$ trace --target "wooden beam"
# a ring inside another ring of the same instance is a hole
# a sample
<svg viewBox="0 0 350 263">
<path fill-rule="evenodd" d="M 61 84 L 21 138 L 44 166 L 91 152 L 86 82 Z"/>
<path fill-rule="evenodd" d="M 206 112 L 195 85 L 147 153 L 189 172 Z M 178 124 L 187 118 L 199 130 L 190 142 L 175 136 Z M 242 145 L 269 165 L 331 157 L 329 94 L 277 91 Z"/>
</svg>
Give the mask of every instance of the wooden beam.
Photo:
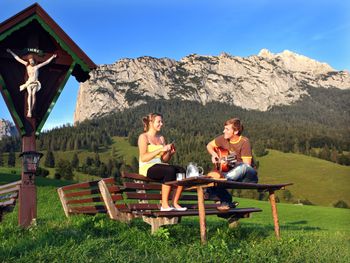
<svg viewBox="0 0 350 263">
<path fill-rule="evenodd" d="M 278 240 L 280 238 L 280 234 L 278 218 L 277 208 L 276 204 L 274 191 L 269 191 L 269 198 L 271 206 L 273 219 L 274 223 L 274 226 L 275 234 Z"/>
</svg>

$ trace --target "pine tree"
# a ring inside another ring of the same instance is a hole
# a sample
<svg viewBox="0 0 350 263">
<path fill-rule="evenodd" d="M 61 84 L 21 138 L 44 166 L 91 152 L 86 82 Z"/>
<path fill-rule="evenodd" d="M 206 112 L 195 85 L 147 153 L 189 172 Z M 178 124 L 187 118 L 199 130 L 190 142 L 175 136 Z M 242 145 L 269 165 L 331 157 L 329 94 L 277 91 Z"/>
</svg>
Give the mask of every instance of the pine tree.
<svg viewBox="0 0 350 263">
<path fill-rule="evenodd" d="M 334 148 L 332 148 L 330 156 L 330 160 L 335 163 L 338 163 L 338 151 Z"/>
<path fill-rule="evenodd" d="M 113 164 L 113 160 L 109 159 L 107 165 L 107 173 L 109 177 L 111 177 L 113 172 L 114 165 Z"/>
<path fill-rule="evenodd" d="M 76 150 L 80 149 L 80 140 L 77 136 L 77 138 L 75 138 L 74 143 L 74 150 Z"/>
<path fill-rule="evenodd" d="M 130 132 L 128 137 L 128 141 L 131 146 L 137 146 L 138 142 L 138 138 L 136 134 L 132 132 Z"/>
<path fill-rule="evenodd" d="M 319 154 L 319 158 L 326 160 L 330 160 L 330 157 L 331 153 L 329 149 L 328 145 L 324 145 L 326 146 L 322 148 Z"/>
<path fill-rule="evenodd" d="M 3 155 L 2 151 L 0 151 L 0 166 L 4 166 L 4 162 Z"/>
<path fill-rule="evenodd" d="M 57 164 L 56 169 L 56 173 L 60 175 L 63 178 L 67 180 L 72 180 L 74 176 L 73 169 L 69 161 L 68 160 L 64 160 L 60 159 Z"/>
<path fill-rule="evenodd" d="M 93 162 L 94 162 L 93 158 L 92 158 L 88 156 L 88 158 L 87 156 L 85 162 L 86 166 L 92 166 Z"/>
<path fill-rule="evenodd" d="M 54 168 L 55 166 L 55 158 L 53 152 L 50 150 L 48 150 L 46 156 L 44 164 L 47 167 Z"/>
<path fill-rule="evenodd" d="M 8 158 L 8 166 L 11 167 L 15 167 L 16 163 L 16 160 L 15 153 L 12 149 L 9 153 Z"/>
<path fill-rule="evenodd" d="M 72 167 L 76 169 L 77 168 L 79 167 L 79 161 L 78 154 L 76 153 L 74 153 L 71 163 Z"/>
<path fill-rule="evenodd" d="M 131 165 L 130 165 L 133 172 L 138 173 L 139 167 L 139 163 L 136 157 L 134 155 L 131 161 Z"/>
<path fill-rule="evenodd" d="M 96 167 L 99 167 L 101 163 L 99 154 L 97 153 L 95 154 L 95 158 L 94 162 Z"/>
</svg>

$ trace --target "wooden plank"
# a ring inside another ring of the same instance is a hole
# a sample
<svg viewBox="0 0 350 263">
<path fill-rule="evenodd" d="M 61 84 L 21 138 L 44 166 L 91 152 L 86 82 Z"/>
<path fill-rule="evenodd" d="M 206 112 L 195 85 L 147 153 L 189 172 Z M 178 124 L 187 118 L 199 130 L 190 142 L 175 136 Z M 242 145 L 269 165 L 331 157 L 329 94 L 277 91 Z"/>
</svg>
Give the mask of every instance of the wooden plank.
<svg viewBox="0 0 350 263">
<path fill-rule="evenodd" d="M 122 174 L 122 178 L 126 178 L 130 179 L 143 181 L 148 182 L 156 182 L 156 181 L 149 178 L 145 176 L 139 174 L 133 173 L 127 173 L 123 172 Z"/>
<path fill-rule="evenodd" d="M 130 217 L 124 214 L 119 210 L 120 206 L 114 204 L 115 200 L 112 197 L 112 196 L 109 190 L 113 187 L 111 187 L 107 186 L 106 182 L 102 180 L 98 183 L 101 194 L 101 195 L 104 201 L 105 206 L 108 214 L 111 219 L 118 220 L 124 222 L 129 221 Z M 124 208 L 126 209 L 127 208 L 124 203 Z M 124 197 L 121 194 L 120 197 Z M 120 199 L 121 200 L 124 198 Z"/>
<path fill-rule="evenodd" d="M 6 207 L 7 206 L 14 205 L 16 201 L 16 199 L 10 199 L 12 200 L 7 200 L 3 202 L 0 202 L 0 207 Z"/>
<path fill-rule="evenodd" d="M 102 197 L 98 197 L 98 196 L 96 197 L 87 198 L 81 199 L 71 199 L 66 202 L 67 205 L 74 204 L 81 204 L 88 203 L 103 202 L 103 201 Z"/>
<path fill-rule="evenodd" d="M 131 211 L 129 207 L 128 208 L 127 204 L 123 203 L 124 204 L 115 204 L 115 207 L 121 212 L 125 212 L 130 213 Z"/>
<path fill-rule="evenodd" d="M 278 240 L 280 237 L 279 225 L 278 218 L 277 208 L 276 204 L 274 191 L 269 191 L 269 198 L 271 206 L 272 213 L 274 224 L 274 225 L 275 234 Z"/>
<path fill-rule="evenodd" d="M 0 190 L 8 188 L 14 186 L 18 185 L 18 187 L 21 183 L 21 180 L 20 180 L 18 181 L 17 181 L 3 185 L 0 185 Z"/>
<path fill-rule="evenodd" d="M 148 200 L 161 200 L 161 194 L 151 193 L 143 193 L 129 192 L 124 193 L 126 194 L 127 199 L 131 199 Z"/>
<path fill-rule="evenodd" d="M 67 218 L 68 216 L 69 218 L 69 209 L 67 204 L 66 203 L 66 199 L 64 191 L 63 192 L 62 188 L 58 188 L 57 191 L 62 205 L 64 212 Z"/>
<path fill-rule="evenodd" d="M 93 186 L 97 187 L 98 183 L 98 181 L 90 181 L 92 182 L 87 182 L 75 184 L 70 185 L 61 187 L 63 190 L 64 191 L 73 190 L 81 188 L 92 188 Z"/>
<path fill-rule="evenodd" d="M 129 192 L 124 193 L 126 194 L 127 199 L 131 199 L 148 200 L 161 200 L 161 194 L 155 193 L 143 193 Z M 182 195 L 180 198 L 180 200 L 185 201 L 193 201 L 197 200 L 197 196 L 195 195 Z M 169 197 L 169 200 L 171 200 L 171 197 Z"/>
<path fill-rule="evenodd" d="M 0 189 L 0 195 L 16 191 L 19 191 L 19 185 L 17 185 L 17 186 L 5 189 L 4 187 L 1 191 Z"/>
<path fill-rule="evenodd" d="M 106 213 L 106 209 L 95 209 L 97 208 L 93 209 L 94 208 L 87 209 L 83 209 L 71 208 L 69 212 L 72 214 L 90 214 L 94 215 L 92 214 L 102 213 Z"/>
<path fill-rule="evenodd" d="M 18 196 L 18 192 L 14 192 L 12 193 L 0 196 L 0 200 L 5 200 L 14 198 L 15 200 Z"/>
<path fill-rule="evenodd" d="M 251 183 L 239 182 L 224 180 L 213 179 L 206 176 L 200 176 L 202 177 L 197 177 L 187 178 L 183 180 L 179 181 L 174 181 L 168 182 L 165 184 L 175 186 L 179 185 L 180 186 L 191 187 L 199 185 L 207 185 L 213 182 L 215 186 L 218 186 L 229 189 L 254 189 L 262 191 L 277 190 L 279 190 L 287 186 L 293 185 L 293 183 L 273 184 L 263 184 Z"/>
<path fill-rule="evenodd" d="M 128 182 L 123 183 L 123 184 L 127 191 L 129 189 L 146 190 L 161 190 L 161 184 L 159 184 L 149 183 L 149 184 L 129 182 Z"/>
<path fill-rule="evenodd" d="M 262 210 L 258 208 L 231 208 L 230 210 L 223 212 L 221 212 L 216 209 L 209 209 L 205 210 L 205 214 L 208 215 L 215 215 L 230 216 L 241 217 L 245 217 L 246 214 L 248 214 L 256 212 L 261 212 Z M 153 216 L 160 217 L 164 217 L 185 216 L 198 216 L 199 214 L 199 210 L 195 209 L 190 209 L 192 210 L 180 211 L 172 211 L 168 212 L 158 211 L 144 212 L 148 215 L 152 214 Z"/>
<path fill-rule="evenodd" d="M 133 211 L 138 210 L 159 210 L 161 205 L 153 203 L 154 204 L 146 203 L 131 203 L 127 204 L 128 208 Z"/>
<path fill-rule="evenodd" d="M 104 211 L 105 212 L 107 211 L 105 206 L 103 205 L 97 205 L 93 206 L 84 206 L 74 207 L 70 207 L 69 210 L 71 212 L 102 212 Z"/>
<path fill-rule="evenodd" d="M 108 178 L 102 179 L 106 184 L 114 184 L 115 186 L 115 182 L 116 183 L 114 178 L 110 177 L 112 178 Z"/>
<path fill-rule="evenodd" d="M 261 191 L 273 191 L 282 189 L 288 186 L 292 185 L 292 183 L 276 184 L 263 184 L 249 183 L 230 181 L 224 181 L 214 180 L 215 185 L 230 189 L 255 189 Z"/>
<path fill-rule="evenodd" d="M 117 193 L 122 192 L 122 190 L 119 186 L 115 185 L 110 185 L 112 186 L 108 186 L 108 191 L 111 193 Z"/>
<path fill-rule="evenodd" d="M 206 219 L 205 214 L 206 216 L 204 202 L 204 197 L 203 188 L 200 186 L 197 187 L 198 206 L 199 219 L 200 227 L 201 244 L 205 244 L 207 243 L 206 232 Z"/>
<path fill-rule="evenodd" d="M 74 192 L 66 193 L 65 196 L 66 198 L 71 197 L 75 197 L 89 195 L 100 194 L 100 190 L 98 188 L 96 189 L 91 189 L 78 192 Z"/>
</svg>

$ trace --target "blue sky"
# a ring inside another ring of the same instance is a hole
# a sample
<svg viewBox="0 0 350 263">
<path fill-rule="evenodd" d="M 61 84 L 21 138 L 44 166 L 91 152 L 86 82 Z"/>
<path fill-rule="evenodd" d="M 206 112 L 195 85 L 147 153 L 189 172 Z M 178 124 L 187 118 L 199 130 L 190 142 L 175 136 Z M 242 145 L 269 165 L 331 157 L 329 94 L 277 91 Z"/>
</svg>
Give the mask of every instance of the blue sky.
<svg viewBox="0 0 350 263">
<path fill-rule="evenodd" d="M 222 51 L 235 56 L 246 56 L 258 54 L 263 47 L 276 54 L 286 49 L 326 63 L 338 70 L 350 69 L 350 2 L 342 0 L 242 0 L 115 0 L 39 0 L 37 1 L 62 28 L 85 52 L 96 64 L 111 64 L 122 58 L 135 58 L 140 56 L 167 57 L 178 60 L 187 55 L 194 53 L 202 55 L 219 55 Z M 48 129 L 68 123 L 72 123 L 79 83 L 71 76 L 43 129 Z M 0 0 L 0 22 L 4 21 L 35 2 L 27 0 Z M 12 119 L 2 98 L 0 95 L 0 118 Z"/>
</svg>

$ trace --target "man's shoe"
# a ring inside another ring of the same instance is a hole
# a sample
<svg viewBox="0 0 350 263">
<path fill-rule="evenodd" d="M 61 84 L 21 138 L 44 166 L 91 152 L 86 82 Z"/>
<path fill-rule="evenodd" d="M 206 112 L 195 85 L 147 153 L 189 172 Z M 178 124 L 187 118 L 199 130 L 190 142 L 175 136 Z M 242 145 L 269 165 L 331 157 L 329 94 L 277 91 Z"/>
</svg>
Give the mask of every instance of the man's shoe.
<svg viewBox="0 0 350 263">
<path fill-rule="evenodd" d="M 239 204 L 239 202 L 233 201 L 233 202 L 229 204 L 230 208 L 234 208 L 238 206 Z"/>
<path fill-rule="evenodd" d="M 225 212 L 230 210 L 230 206 L 227 204 L 221 204 L 215 208 L 221 212 Z"/>
</svg>

